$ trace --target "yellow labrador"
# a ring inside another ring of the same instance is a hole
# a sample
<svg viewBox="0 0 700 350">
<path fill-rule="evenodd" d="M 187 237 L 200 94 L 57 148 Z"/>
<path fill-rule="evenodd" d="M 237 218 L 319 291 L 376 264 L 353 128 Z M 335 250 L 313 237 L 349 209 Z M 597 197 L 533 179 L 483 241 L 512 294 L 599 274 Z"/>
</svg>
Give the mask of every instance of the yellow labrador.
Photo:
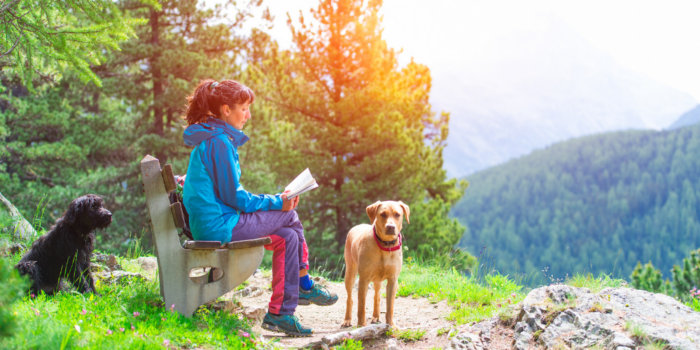
<svg viewBox="0 0 700 350">
<path fill-rule="evenodd" d="M 387 280 L 386 295 L 387 302 L 386 321 L 391 327 L 396 327 L 393 317 L 393 307 L 398 285 L 398 279 L 402 266 L 402 240 L 401 231 L 404 214 L 409 223 L 410 210 L 408 206 L 400 201 L 386 201 L 375 203 L 365 208 L 370 219 L 371 225 L 363 224 L 354 227 L 350 230 L 346 240 L 344 256 L 346 265 L 345 284 L 348 297 L 344 322 L 342 326 L 347 328 L 351 325 L 353 301 L 352 294 L 356 276 L 359 272 L 358 301 L 358 327 L 366 326 L 365 305 L 369 283 L 373 282 L 375 291 L 374 298 L 374 308 L 371 323 L 379 323 L 380 309 L 380 292 L 382 281 Z"/>
</svg>

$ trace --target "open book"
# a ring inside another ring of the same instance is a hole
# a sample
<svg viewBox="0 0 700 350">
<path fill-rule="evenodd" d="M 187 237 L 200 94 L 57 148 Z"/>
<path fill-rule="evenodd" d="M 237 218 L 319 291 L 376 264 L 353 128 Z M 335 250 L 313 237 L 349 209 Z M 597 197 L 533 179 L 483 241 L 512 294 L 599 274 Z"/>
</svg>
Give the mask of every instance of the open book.
<svg viewBox="0 0 700 350">
<path fill-rule="evenodd" d="M 312 176 L 308 168 L 300 174 L 286 187 L 285 186 L 285 191 L 291 191 L 287 195 L 287 199 L 292 199 L 301 194 L 313 190 L 319 186 L 316 181 Z"/>
</svg>

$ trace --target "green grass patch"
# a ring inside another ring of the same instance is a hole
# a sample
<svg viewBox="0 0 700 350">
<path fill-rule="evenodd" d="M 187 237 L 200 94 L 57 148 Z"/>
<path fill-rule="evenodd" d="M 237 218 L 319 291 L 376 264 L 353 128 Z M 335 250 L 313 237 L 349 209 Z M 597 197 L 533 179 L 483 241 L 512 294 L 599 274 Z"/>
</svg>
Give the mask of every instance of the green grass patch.
<svg viewBox="0 0 700 350">
<path fill-rule="evenodd" d="M 337 350 L 360 350 L 364 349 L 360 340 L 348 339 L 342 344 L 342 345 L 334 347 L 332 347 L 332 349 Z"/>
<path fill-rule="evenodd" d="M 522 286 L 517 285 L 513 280 L 506 276 L 494 272 L 480 277 L 477 270 L 473 276 L 464 276 L 455 269 L 446 269 L 436 266 L 427 266 L 420 264 L 412 264 L 404 267 L 399 278 L 399 288 L 397 294 L 403 297 L 412 295 L 426 297 L 432 302 L 437 302 L 445 298 L 454 309 L 447 318 L 461 324 L 479 321 L 491 317 L 507 306 L 519 302 L 526 296 L 522 291 Z"/>
<path fill-rule="evenodd" d="M 610 275 L 601 273 L 597 278 L 590 273 L 585 274 L 577 273 L 565 280 L 565 284 L 575 287 L 590 289 L 592 293 L 596 293 L 605 288 L 611 287 L 614 288 L 627 287 L 627 282 L 623 279 L 619 279 L 611 278 Z"/>
<path fill-rule="evenodd" d="M 419 340 L 423 338 L 427 331 L 420 329 L 412 329 L 398 330 L 391 328 L 386 334 L 391 337 L 397 338 L 403 341 L 415 341 Z"/>
<path fill-rule="evenodd" d="M 17 326 L 13 336 L 2 339 L 3 348 L 12 349 L 162 349 L 169 346 L 181 348 L 234 349 L 252 348 L 254 342 L 260 342 L 250 330 L 250 325 L 235 315 L 224 312 L 211 312 L 203 307 L 192 318 L 186 318 L 163 304 L 157 280 L 125 282 L 119 285 L 98 284 L 97 289 L 102 296 L 72 292 L 61 292 L 52 297 L 41 295 L 35 298 L 25 297 L 13 305 L 13 311 L 17 320 Z"/>
</svg>

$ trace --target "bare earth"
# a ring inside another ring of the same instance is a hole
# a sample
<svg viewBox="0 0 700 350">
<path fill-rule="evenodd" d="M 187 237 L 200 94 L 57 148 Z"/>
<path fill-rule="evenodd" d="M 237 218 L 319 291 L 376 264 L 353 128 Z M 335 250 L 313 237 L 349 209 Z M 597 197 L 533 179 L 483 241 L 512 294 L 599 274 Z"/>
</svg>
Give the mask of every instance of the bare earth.
<svg viewBox="0 0 700 350">
<path fill-rule="evenodd" d="M 453 322 L 444 319 L 452 310 L 444 300 L 433 305 L 425 298 L 397 297 L 394 309 L 397 326 L 402 330 L 411 329 L 421 329 L 427 331 L 422 340 L 407 342 L 398 341 L 399 349 L 422 349 L 441 348 L 448 343 L 447 332 L 437 337 L 438 329 L 448 329 L 453 327 Z M 338 295 L 339 299 L 337 303 L 331 306 L 298 306 L 296 313 L 303 325 L 314 329 L 314 336 L 305 338 L 292 338 L 280 333 L 272 333 L 257 326 L 255 330 L 259 332 L 267 339 L 278 338 L 280 345 L 289 348 L 302 347 L 311 342 L 320 341 L 323 336 L 353 329 L 340 327 L 344 318 L 346 305 L 347 294 L 343 283 L 324 282 L 327 288 Z M 238 299 L 245 308 L 253 307 L 266 309 L 271 297 L 270 278 L 263 278 L 256 276 L 249 280 L 250 284 L 262 287 L 263 294 L 253 297 L 243 297 Z M 385 349 L 385 343 L 390 337 L 386 336 L 375 340 L 363 340 L 363 348 L 368 349 Z M 371 288 L 367 298 L 367 309 L 366 313 L 368 324 L 372 314 L 372 300 L 374 293 Z M 353 327 L 357 325 L 357 289 L 354 293 Z M 386 300 L 382 296 L 381 301 L 381 321 L 385 322 Z M 383 286 L 382 293 L 386 292 Z"/>
</svg>

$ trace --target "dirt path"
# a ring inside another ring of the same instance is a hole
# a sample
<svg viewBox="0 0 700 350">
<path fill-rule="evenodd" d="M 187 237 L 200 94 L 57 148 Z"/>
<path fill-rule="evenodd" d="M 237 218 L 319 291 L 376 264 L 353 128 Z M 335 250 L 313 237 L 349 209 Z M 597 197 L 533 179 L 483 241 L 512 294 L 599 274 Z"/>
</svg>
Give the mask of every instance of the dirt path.
<svg viewBox="0 0 700 350">
<path fill-rule="evenodd" d="M 425 298 L 397 297 L 395 304 L 395 319 L 398 327 L 403 330 L 410 329 L 419 329 L 427 331 L 422 340 L 407 342 L 398 341 L 400 349 L 430 349 L 436 347 L 442 348 L 447 342 L 447 333 L 437 337 L 437 330 L 450 328 L 453 323 L 444 319 L 452 310 L 444 300 L 433 305 Z M 338 302 L 331 306 L 321 306 L 311 305 L 298 307 L 296 313 L 303 325 L 314 329 L 314 336 L 307 338 L 294 338 L 264 330 L 259 327 L 255 329 L 267 339 L 275 338 L 279 339 L 279 344 L 289 348 L 300 347 L 315 341 L 320 341 L 323 336 L 352 329 L 340 327 L 344 318 L 347 296 L 344 285 L 340 283 L 324 282 L 327 288 L 337 294 L 339 298 Z M 252 307 L 266 309 L 271 297 L 270 284 L 270 278 L 255 276 L 249 280 L 249 286 L 262 286 L 262 294 L 254 297 L 244 297 L 237 299 L 246 307 Z M 385 349 L 385 344 L 389 337 L 385 337 L 372 341 L 363 341 L 364 349 Z M 368 293 L 366 316 L 371 319 L 373 290 Z M 357 325 L 357 289 L 354 293 L 353 327 Z M 386 300 L 382 296 L 381 301 L 381 322 L 385 321 Z"/>
</svg>

